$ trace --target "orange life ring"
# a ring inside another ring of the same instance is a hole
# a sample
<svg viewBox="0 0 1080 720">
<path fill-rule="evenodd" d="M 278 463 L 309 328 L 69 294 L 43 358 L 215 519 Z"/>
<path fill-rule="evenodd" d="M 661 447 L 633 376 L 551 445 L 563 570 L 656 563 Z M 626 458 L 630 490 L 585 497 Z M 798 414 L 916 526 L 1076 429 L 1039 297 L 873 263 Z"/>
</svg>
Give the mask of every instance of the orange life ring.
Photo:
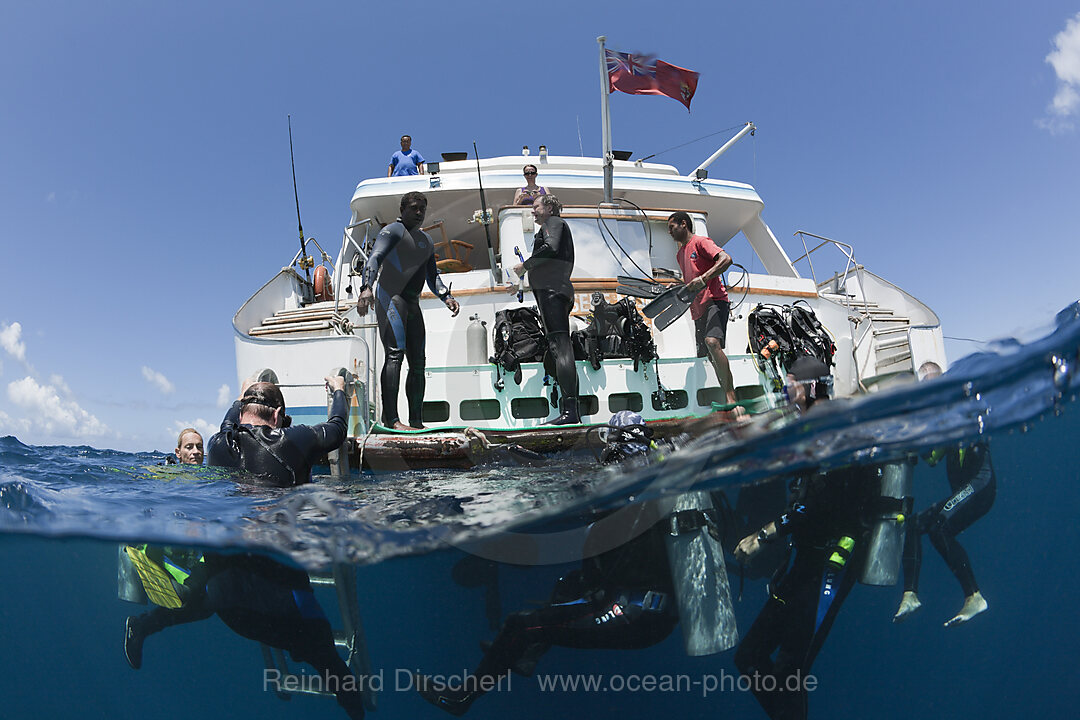
<svg viewBox="0 0 1080 720">
<path fill-rule="evenodd" d="M 334 299 L 334 292 L 329 272 L 324 265 L 320 265 L 315 270 L 313 283 L 315 296 L 318 301 L 329 301 Z"/>
</svg>

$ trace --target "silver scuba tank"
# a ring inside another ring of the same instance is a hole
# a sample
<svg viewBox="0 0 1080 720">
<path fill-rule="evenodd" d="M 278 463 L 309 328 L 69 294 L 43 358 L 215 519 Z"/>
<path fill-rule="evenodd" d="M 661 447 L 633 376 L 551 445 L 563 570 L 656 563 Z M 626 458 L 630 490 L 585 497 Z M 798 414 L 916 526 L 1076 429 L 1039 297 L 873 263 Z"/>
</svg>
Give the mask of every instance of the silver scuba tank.
<svg viewBox="0 0 1080 720">
<path fill-rule="evenodd" d="M 724 558 L 723 546 L 710 529 L 710 524 L 715 525 L 705 513 L 713 509 L 712 499 L 707 492 L 691 492 L 678 497 L 675 501 L 671 518 L 671 530 L 666 540 L 670 569 L 678 607 L 685 651 L 689 656 L 702 656 L 722 652 L 735 646 L 738 641 L 738 633 Z"/>
<path fill-rule="evenodd" d="M 127 553 L 122 543 L 118 548 L 117 597 L 122 600 L 139 604 L 148 604 L 148 599 L 141 580 L 135 567 Z"/>
<path fill-rule="evenodd" d="M 904 501 L 912 496 L 913 466 L 904 461 L 883 466 L 880 471 L 880 497 L 896 501 L 891 508 L 885 508 L 885 502 L 877 513 L 869 542 L 866 560 L 860 581 L 864 584 L 878 586 L 891 586 L 896 584 L 899 578 L 906 530 L 906 518 L 903 512 Z"/>
<path fill-rule="evenodd" d="M 479 365 L 487 363 L 489 354 L 487 341 L 486 322 L 480 320 L 479 314 L 472 314 L 466 333 L 467 365 Z"/>
</svg>

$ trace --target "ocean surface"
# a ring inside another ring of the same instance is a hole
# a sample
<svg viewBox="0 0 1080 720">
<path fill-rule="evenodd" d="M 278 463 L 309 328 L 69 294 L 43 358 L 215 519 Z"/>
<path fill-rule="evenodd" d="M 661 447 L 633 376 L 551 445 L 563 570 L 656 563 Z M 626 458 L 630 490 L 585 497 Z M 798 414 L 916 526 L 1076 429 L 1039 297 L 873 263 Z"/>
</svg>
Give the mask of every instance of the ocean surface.
<svg viewBox="0 0 1080 720">
<path fill-rule="evenodd" d="M 1080 305 L 1072 305 L 1028 339 L 1004 341 L 958 361 L 939 380 L 901 385 L 857 400 L 838 400 L 801 418 L 784 411 L 758 417 L 747 427 L 717 429 L 646 467 L 599 467 L 588 452 L 568 455 L 536 469 L 506 461 L 466 471 L 416 471 L 358 475 L 342 480 L 319 474 L 314 485 L 272 490 L 220 469 L 159 465 L 165 457 L 80 447 L 29 447 L 13 437 L 0 438 L 0 635 L 0 718 L 345 718 L 333 698 L 294 694 L 285 700 L 265 685 L 263 650 L 215 617 L 166 629 L 146 640 L 141 670 L 129 668 L 123 650 L 124 619 L 151 608 L 117 599 L 118 546 L 124 542 L 196 547 L 211 553 L 258 553 L 313 572 L 352 567 L 372 677 L 379 677 L 375 718 L 448 718 L 413 691 L 411 672 L 449 675 L 473 670 L 506 614 L 543 605 L 557 579 L 581 565 L 584 539 L 597 514 L 676 497 L 688 489 L 713 491 L 733 508 L 720 527 L 726 549 L 784 507 L 761 490 L 790 475 L 851 465 L 913 461 L 916 511 L 950 495 L 943 467 L 916 460 L 935 448 L 984 440 L 990 446 L 998 482 L 996 502 L 988 514 L 960 535 L 990 609 L 966 624 L 945 629 L 941 624 L 959 610 L 964 594 L 928 541 L 924 545 L 920 611 L 902 625 L 891 622 L 903 588 L 855 585 L 812 670 L 818 685 L 809 695 L 810 718 L 1060 717 L 1080 708 L 1080 674 L 1075 661 L 1080 625 L 1074 604 L 1079 596 L 1080 506 Z M 651 648 L 632 650 L 549 649 L 531 677 L 512 675 L 509 684 L 477 700 L 466 717 L 600 717 L 765 718 L 752 695 L 738 687 L 732 652 L 688 658 L 679 629 Z M 728 553 L 727 565 L 738 629 L 744 634 L 767 599 L 765 578 L 743 572 Z M 318 587 L 315 594 L 335 627 L 340 616 L 333 588 Z M 572 690 L 566 678 L 590 678 L 599 686 Z"/>
</svg>

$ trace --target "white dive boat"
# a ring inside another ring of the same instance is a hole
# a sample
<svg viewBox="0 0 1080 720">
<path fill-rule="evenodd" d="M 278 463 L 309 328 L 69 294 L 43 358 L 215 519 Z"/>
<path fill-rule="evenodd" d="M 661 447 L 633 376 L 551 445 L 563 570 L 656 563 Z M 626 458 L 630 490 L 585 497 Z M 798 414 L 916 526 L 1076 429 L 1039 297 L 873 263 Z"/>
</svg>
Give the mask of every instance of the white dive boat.
<svg viewBox="0 0 1080 720">
<path fill-rule="evenodd" d="M 539 182 L 564 203 L 563 217 L 572 228 L 577 260 L 572 279 L 576 293 L 574 315 L 587 316 L 598 292 L 610 303 L 617 302 L 617 276 L 670 281 L 662 269 L 676 268 L 676 246 L 666 231 L 666 219 L 675 209 L 689 212 L 699 235 L 707 235 L 722 247 L 741 234 L 757 259 L 732 254 L 736 262 L 762 272 L 729 271 L 727 279 L 733 307 L 726 346 L 738 399 L 766 409 L 776 402 L 763 360 L 749 351 L 747 317 L 756 304 L 790 305 L 798 300 L 811 307 L 835 344 L 835 393 L 855 395 L 931 360 L 946 366 L 940 321 L 932 310 L 901 288 L 857 264 L 851 246 L 800 232 L 806 254 L 793 263 L 762 218 L 762 199 L 749 184 L 707 178 L 702 167 L 687 177 L 670 165 L 614 160 L 612 172 L 613 203 L 605 203 L 603 159 L 560 156 L 512 156 L 470 160 L 462 153 L 429 167 L 426 175 L 362 180 L 351 197 L 351 215 L 335 260 L 322 251 L 323 266 L 313 268 L 303 252 L 245 302 L 233 318 L 239 379 L 267 368 L 275 370 L 294 420 L 306 424 L 325 420 L 326 398 L 322 378 L 334 368 L 346 368 L 357 377 L 350 421 L 350 454 L 372 467 L 471 465 L 492 441 L 515 441 L 542 450 L 568 446 L 583 434 L 582 428 L 540 427 L 556 413 L 549 400 L 542 363 L 524 363 L 520 385 L 490 361 L 495 312 L 522 304 L 505 290 L 518 248 L 527 256 L 532 246 L 534 226 L 530 207 L 510 205 L 526 162 L 539 166 Z M 385 434 L 373 422 L 380 417 L 378 381 L 383 359 L 372 312 L 360 319 L 354 307 L 360 284 L 356 272 L 380 227 L 397 219 L 401 195 L 420 190 L 430 200 L 424 227 L 434 239 L 442 273 L 462 307 L 456 318 L 428 291 L 421 298 L 427 328 L 425 434 Z M 662 332 L 652 331 L 660 360 L 637 367 L 629 359 L 605 359 L 597 370 L 587 361 L 578 361 L 584 423 L 605 423 L 614 411 L 632 409 L 660 428 L 710 414 L 725 400 L 708 360 L 696 357 L 693 322 L 688 313 Z M 477 348 L 477 319 L 485 324 L 486 350 Z M 842 265 L 824 279 L 815 276 L 829 260 Z M 490 213 L 487 227 L 482 221 L 480 180 Z M 670 394 L 657 396 L 658 376 Z M 535 304 L 526 284 L 523 304 Z M 805 264 L 810 278 L 796 271 Z M 471 322 L 473 351 L 468 350 Z"/>
</svg>

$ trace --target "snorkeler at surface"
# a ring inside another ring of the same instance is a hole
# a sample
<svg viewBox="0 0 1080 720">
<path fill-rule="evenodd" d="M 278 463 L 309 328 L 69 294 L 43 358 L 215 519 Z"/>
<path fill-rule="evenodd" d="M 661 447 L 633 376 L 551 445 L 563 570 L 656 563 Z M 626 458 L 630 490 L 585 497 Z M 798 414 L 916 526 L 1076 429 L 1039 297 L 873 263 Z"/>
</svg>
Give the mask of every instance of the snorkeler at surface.
<svg viewBox="0 0 1080 720">
<path fill-rule="evenodd" d="M 947 628 L 963 623 L 989 608 L 979 589 L 968 556 L 956 537 L 989 511 L 996 497 L 996 479 L 988 446 L 984 443 L 931 452 L 930 462 L 933 466 L 944 459 L 946 463 L 946 472 L 952 495 L 919 513 L 911 530 L 906 535 L 904 553 L 904 593 L 893 621 L 902 622 L 922 606 L 917 594 L 922 555 L 922 535 L 926 534 L 961 586 L 965 596 L 961 610 L 944 624 Z M 933 379 L 942 373 L 937 363 L 927 362 L 918 370 L 923 379 Z"/>
<path fill-rule="evenodd" d="M 400 217 L 380 230 L 363 271 L 362 283 L 357 302 L 357 311 L 362 318 L 374 304 L 380 337 L 385 353 L 385 359 L 381 373 L 382 423 L 385 427 L 405 431 L 424 428 L 422 414 L 426 382 L 426 332 L 419 299 L 425 283 L 456 317 L 461 309 L 439 275 L 431 236 L 421 229 L 428 207 L 427 197 L 418 191 L 401 196 Z M 401 424 L 398 409 L 398 398 L 402 361 L 407 359 L 409 367 L 405 385 L 410 425 Z"/>
<path fill-rule="evenodd" d="M 311 482 L 311 467 L 320 457 L 342 445 L 347 435 L 348 402 L 344 390 L 344 378 L 336 375 L 324 378 L 328 388 L 332 390 L 332 402 L 327 422 L 311 426 L 291 426 L 291 419 L 286 414 L 284 399 L 280 390 L 274 383 L 245 381 L 240 397 L 227 412 L 220 429 L 209 441 L 208 461 L 210 465 L 242 469 L 259 476 L 269 484 L 287 487 Z"/>
<path fill-rule="evenodd" d="M 735 652 L 735 664 L 743 676 L 769 678 L 751 685 L 758 701 L 772 720 L 807 717 L 807 679 L 810 669 L 866 560 L 869 532 L 868 514 L 877 488 L 870 476 L 877 477 L 877 468 L 851 465 L 824 473 L 815 473 L 793 480 L 794 501 L 782 515 L 755 534 L 742 538 L 735 550 L 735 557 L 743 562 L 780 537 L 791 534 L 795 560 L 776 584 L 770 586 L 770 597 Z M 804 357 L 793 362 L 786 380 L 790 400 L 805 412 L 829 397 L 828 367 L 814 358 Z"/>
</svg>

